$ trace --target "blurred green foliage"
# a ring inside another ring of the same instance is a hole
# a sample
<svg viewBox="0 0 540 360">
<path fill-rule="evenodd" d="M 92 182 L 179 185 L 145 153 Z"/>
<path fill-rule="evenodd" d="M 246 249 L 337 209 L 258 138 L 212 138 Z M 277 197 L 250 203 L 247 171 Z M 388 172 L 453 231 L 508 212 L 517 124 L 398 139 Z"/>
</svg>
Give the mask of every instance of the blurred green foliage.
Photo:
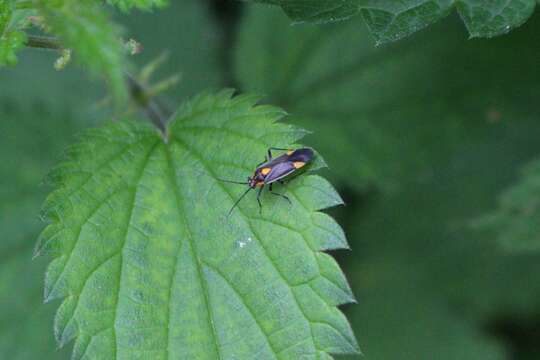
<svg viewBox="0 0 540 360">
<path fill-rule="evenodd" d="M 20 24 L 16 16 L 14 16 L 14 2 L 11 0 L 0 0 L 0 66 L 9 65 L 15 65 L 17 61 L 16 53 L 23 47 L 26 40 L 25 32 L 20 31 L 25 25 Z"/>
<path fill-rule="evenodd" d="M 480 230 L 490 231 L 493 237 L 495 237 L 504 248 L 513 251 L 526 252 L 540 250 L 540 223 L 538 220 L 540 217 L 540 161 L 537 158 L 526 165 L 522 170 L 521 177 L 519 181 L 506 190 L 499 196 L 497 209 L 472 221 L 472 226 Z"/>
<path fill-rule="evenodd" d="M 532 169 L 519 180 L 519 169 L 537 157 L 540 150 L 539 66 L 540 21 L 535 17 L 507 36 L 486 40 L 471 40 L 455 15 L 407 39 L 377 48 L 360 19 L 322 26 L 294 25 L 277 9 L 248 5 L 235 19 L 236 37 L 224 47 L 224 28 L 207 9 L 193 3 L 171 4 L 173 11 L 127 15 L 128 35 L 140 40 L 146 50 L 133 61 L 143 64 L 169 49 L 171 60 L 161 74 L 181 72 L 184 79 L 170 97 L 171 104 L 205 88 L 233 84 L 222 81 L 229 77 L 220 59 L 235 58 L 234 81 L 243 90 L 268 94 L 267 101 L 289 110 L 292 121 L 315 132 L 306 140 L 324 155 L 348 205 L 335 211 L 348 236 L 353 251 L 337 253 L 360 304 L 346 308 L 366 359 L 537 359 L 540 322 L 540 255 L 536 252 L 507 253 L 494 241 L 504 233 L 504 243 L 520 242 L 523 227 L 534 237 L 539 221 L 534 210 L 523 224 L 519 216 L 536 204 L 538 181 Z M 51 329 L 54 304 L 41 306 L 43 261 L 30 262 L 32 248 L 40 228 L 36 215 L 46 190 L 38 183 L 75 130 L 101 121 L 93 105 L 104 92 L 74 69 L 57 73 L 50 67 L 54 55 L 23 50 L 18 68 L 0 70 L 0 154 L 1 158 L 0 227 L 3 236 L 0 245 L 0 359 L 64 358 L 69 352 L 56 352 Z M 501 206 L 497 215 L 501 220 L 491 232 L 471 227 L 471 222 Z M 498 206 L 497 197 L 518 180 L 518 185 L 506 193 Z"/>
<path fill-rule="evenodd" d="M 112 9 L 104 7 L 102 2 L 91 0 L 0 0 L 0 65 L 15 65 L 17 61 L 17 54 L 27 43 L 35 47 L 42 47 L 44 42 L 40 39 L 37 46 L 24 32 L 30 25 L 34 25 L 32 37 L 37 32 L 41 32 L 51 36 L 47 39 L 52 39 L 56 46 L 72 50 L 75 54 L 75 59 L 96 75 L 106 81 L 117 104 L 124 105 L 128 95 L 125 78 L 125 72 L 131 70 L 127 57 L 127 50 L 122 42 L 123 28 L 111 20 L 110 13 Z M 146 10 L 163 7 L 167 4 L 167 0 L 111 0 L 106 2 L 116 6 L 125 12 L 132 8 Z M 27 19 L 29 15 L 33 16 L 32 20 Z"/>
<path fill-rule="evenodd" d="M 118 102 L 123 104 L 127 99 L 127 92 L 124 73 L 128 65 L 125 51 L 120 38 L 122 32 L 120 27 L 110 21 L 110 17 L 99 2 L 88 0 L 64 0 L 60 1 L 54 0 L 39 1 L 38 14 L 43 16 L 45 28 L 54 36 L 58 37 L 63 47 L 72 49 L 75 53 L 75 58 L 95 74 L 103 77 L 107 81 L 113 95 Z"/>
<path fill-rule="evenodd" d="M 210 14 L 206 2 L 189 0 L 181 2 L 172 2 L 164 11 L 146 12 L 134 12 L 122 18 L 122 23 L 127 30 L 126 36 L 134 39 L 142 44 L 143 52 L 131 59 L 140 68 L 164 54 L 167 58 L 163 65 L 159 66 L 155 76 L 157 80 L 176 74 L 180 76 L 179 84 L 171 89 L 167 94 L 167 99 L 171 108 L 175 109 L 179 102 L 204 90 L 212 89 L 216 90 L 223 85 L 224 76 L 221 67 L 220 43 L 223 39 L 223 32 Z"/>
<path fill-rule="evenodd" d="M 75 130 L 80 128 L 80 116 L 68 108 L 56 108 L 48 104 L 46 100 L 38 100 L 31 97 L 23 104 L 9 96 L 4 95 L 0 101 L 0 156 L 2 164 L 0 168 L 0 228 L 2 232 L 2 240 L 0 244 L 0 338 L 0 359 L 48 359 L 67 358 L 68 351 L 57 352 L 51 328 L 54 310 L 54 306 L 43 306 L 43 278 L 46 262 L 41 259 L 33 261 L 31 256 L 36 239 L 43 225 L 38 216 L 39 210 L 47 189 L 40 184 L 44 176 L 55 161 L 64 146 L 68 144 Z"/>
</svg>

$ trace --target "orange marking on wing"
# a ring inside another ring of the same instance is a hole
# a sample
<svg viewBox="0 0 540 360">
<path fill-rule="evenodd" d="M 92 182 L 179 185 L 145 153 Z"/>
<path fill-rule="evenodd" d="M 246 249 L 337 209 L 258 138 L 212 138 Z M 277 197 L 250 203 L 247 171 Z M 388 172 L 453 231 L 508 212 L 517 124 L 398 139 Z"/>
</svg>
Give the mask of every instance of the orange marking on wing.
<svg viewBox="0 0 540 360">
<path fill-rule="evenodd" d="M 297 169 L 301 168 L 302 167 L 307 163 L 303 162 L 297 161 L 299 162 L 293 162 L 293 166 Z"/>
<path fill-rule="evenodd" d="M 260 170 L 261 174 L 265 176 L 269 173 L 270 173 L 271 169 L 272 168 L 270 168 L 266 167 L 268 168 L 263 168 Z"/>
</svg>

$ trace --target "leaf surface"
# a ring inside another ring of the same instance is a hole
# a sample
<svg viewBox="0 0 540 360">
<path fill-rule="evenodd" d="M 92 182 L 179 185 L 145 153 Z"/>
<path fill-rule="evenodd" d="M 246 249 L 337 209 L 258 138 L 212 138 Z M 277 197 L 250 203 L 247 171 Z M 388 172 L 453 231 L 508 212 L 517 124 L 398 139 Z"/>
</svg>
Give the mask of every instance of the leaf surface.
<svg viewBox="0 0 540 360">
<path fill-rule="evenodd" d="M 347 320 L 335 306 L 354 300 L 342 273 L 335 261 L 322 251 L 347 247 L 343 232 L 334 220 L 318 210 L 341 204 L 341 199 L 326 180 L 316 175 L 304 174 L 277 191 L 286 193 L 293 205 L 267 192 L 262 196 L 263 208 L 261 215 L 254 197 L 248 197 L 229 218 L 227 212 L 244 188 L 216 181 L 218 177 L 244 179 L 261 159 L 268 147 L 293 145 L 305 132 L 290 126 L 275 122 L 284 115 L 282 110 L 268 106 L 254 106 L 258 98 L 246 95 L 231 98 L 231 92 L 225 91 L 215 95 L 202 95 L 181 107 L 171 124 L 169 141 L 166 145 L 153 129 L 142 123 L 122 122 L 87 132 L 79 144 L 69 150 L 67 159 L 49 177 L 58 188 L 47 197 L 43 212 L 53 221 L 40 236 L 37 253 L 50 253 L 55 256 L 46 273 L 45 299 L 64 298 L 55 319 L 55 334 L 61 346 L 75 337 L 74 358 L 146 358 L 225 359 L 258 357 L 263 358 L 325 358 L 331 353 L 356 353 L 358 347 Z"/>
<path fill-rule="evenodd" d="M 536 4 L 536 0 L 459 0 L 455 1 L 447 0 L 409 0 L 403 1 L 386 0 L 254 0 L 258 2 L 270 3 L 281 6 L 287 15 L 295 21 L 324 23 L 347 19 L 360 13 L 378 43 L 383 43 L 400 39 L 428 26 L 446 16 L 456 7 L 466 26 L 471 37 L 491 37 L 504 34 L 521 25 L 533 14 Z"/>
<path fill-rule="evenodd" d="M 108 0 L 107 2 L 113 5 L 117 6 L 124 11 L 131 10 L 129 9 L 136 8 L 144 10 L 149 10 L 155 8 L 165 7 L 168 3 L 168 0 Z"/>
</svg>

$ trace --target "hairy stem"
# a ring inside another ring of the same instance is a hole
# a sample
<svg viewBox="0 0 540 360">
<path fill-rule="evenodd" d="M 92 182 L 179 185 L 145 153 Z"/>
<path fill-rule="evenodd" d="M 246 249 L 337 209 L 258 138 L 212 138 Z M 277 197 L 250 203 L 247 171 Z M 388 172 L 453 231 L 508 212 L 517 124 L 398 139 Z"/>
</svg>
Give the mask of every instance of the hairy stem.
<svg viewBox="0 0 540 360">
<path fill-rule="evenodd" d="M 137 106 L 143 110 L 149 120 L 160 132 L 164 140 L 167 141 L 168 135 L 166 126 L 170 113 L 158 100 L 151 96 L 145 87 L 133 76 L 126 72 L 125 77 L 131 98 Z M 58 51 L 63 49 L 62 45 L 56 38 L 43 36 L 27 35 L 26 47 L 45 49 Z"/>
</svg>

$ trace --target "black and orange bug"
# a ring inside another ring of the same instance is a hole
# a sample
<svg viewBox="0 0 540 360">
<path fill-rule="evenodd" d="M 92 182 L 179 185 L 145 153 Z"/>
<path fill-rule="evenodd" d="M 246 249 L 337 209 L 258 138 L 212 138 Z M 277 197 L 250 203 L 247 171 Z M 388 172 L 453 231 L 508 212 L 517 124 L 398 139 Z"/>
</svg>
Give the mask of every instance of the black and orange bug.
<svg viewBox="0 0 540 360">
<path fill-rule="evenodd" d="M 274 192 L 272 188 L 274 182 L 284 183 L 284 179 L 313 160 L 314 156 L 313 150 L 306 148 L 302 148 L 294 150 L 278 148 L 273 147 L 268 149 L 267 156 L 263 162 L 258 164 L 252 176 L 248 177 L 246 182 L 241 182 L 219 179 L 221 181 L 238 184 L 248 185 L 248 189 L 239 197 L 230 210 L 228 216 L 240 202 L 248 192 L 259 187 L 257 194 L 257 200 L 259 207 L 259 212 L 263 212 L 260 197 L 265 186 L 269 185 L 269 192 L 274 195 L 282 197 L 288 201 L 291 202 L 287 196 Z M 287 152 L 275 158 L 272 155 L 272 150 L 283 150 Z"/>
</svg>

